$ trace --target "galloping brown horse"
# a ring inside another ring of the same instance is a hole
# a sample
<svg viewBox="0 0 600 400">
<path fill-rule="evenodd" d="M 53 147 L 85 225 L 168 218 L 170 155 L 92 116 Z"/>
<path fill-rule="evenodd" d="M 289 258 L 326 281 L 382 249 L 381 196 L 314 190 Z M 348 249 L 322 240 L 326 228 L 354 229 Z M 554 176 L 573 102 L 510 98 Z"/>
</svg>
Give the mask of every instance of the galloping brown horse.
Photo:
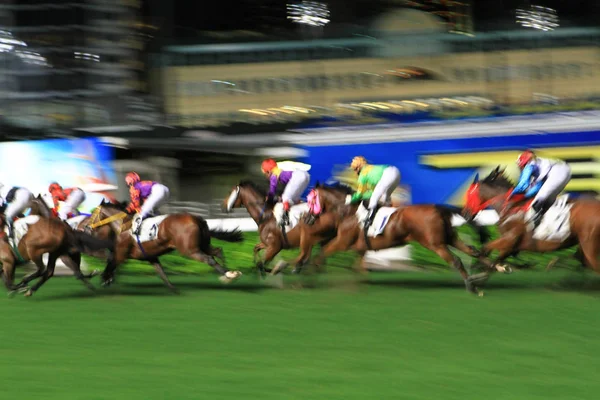
<svg viewBox="0 0 600 400">
<path fill-rule="evenodd" d="M 478 255 L 477 251 L 460 240 L 452 226 L 451 220 L 457 209 L 448 206 L 436 205 L 414 205 L 397 208 L 390 216 L 382 234 L 375 237 L 366 237 L 356 215 L 359 205 L 350 205 L 330 214 L 336 218 L 337 234 L 335 238 L 323 248 L 322 256 L 326 257 L 336 252 L 348 250 L 353 250 L 359 253 L 361 265 L 366 252 L 370 250 L 378 250 L 405 245 L 411 241 L 415 241 L 437 254 L 449 264 L 458 270 L 464 281 L 467 291 L 474 293 L 479 293 L 475 284 L 471 280 L 460 259 L 451 253 L 447 246 L 451 246 L 473 257 Z M 487 238 L 485 231 L 480 231 L 481 238 L 484 242 Z M 307 248 L 301 251 L 309 251 Z"/>
<path fill-rule="evenodd" d="M 85 216 L 75 217 L 68 220 L 68 224 L 72 224 L 71 228 L 79 231 L 83 231 L 89 234 L 93 233 L 93 236 L 97 237 L 103 240 L 114 240 L 115 236 L 107 223 L 97 223 L 100 221 L 92 221 L 92 219 L 98 219 L 96 213 L 92 216 Z M 29 215 L 38 215 L 49 218 L 59 218 L 50 209 L 42 197 L 39 195 L 30 202 L 30 210 Z M 84 248 L 82 253 L 99 258 L 106 259 L 106 253 L 101 250 L 95 250 L 88 248 Z"/>
<path fill-rule="evenodd" d="M 103 285 L 110 285 L 114 278 L 114 273 L 117 267 L 128 259 L 146 260 L 152 264 L 163 281 L 172 290 L 176 290 L 167 277 L 159 260 L 160 256 L 175 250 L 184 256 L 200 262 L 206 263 L 212 267 L 221 275 L 220 280 L 226 284 L 241 277 L 240 271 L 231 271 L 226 268 L 222 248 L 211 246 L 211 237 L 230 242 L 239 242 L 243 240 L 241 232 L 237 231 L 229 232 L 209 229 L 207 223 L 203 218 L 186 213 L 168 214 L 159 226 L 154 239 L 141 243 L 136 238 L 130 231 L 132 216 L 126 213 L 124 205 L 118 205 L 102 202 L 89 221 L 94 229 L 98 226 L 108 226 L 109 237 L 115 241 L 115 257 L 109 261 L 106 268 L 102 274 Z M 219 264 L 214 257 L 219 258 L 224 265 Z"/>
<path fill-rule="evenodd" d="M 3 270 L 3 278 L 6 288 L 10 291 L 25 289 L 30 281 L 41 276 L 40 280 L 32 287 L 26 291 L 25 296 L 30 296 L 36 291 L 49 279 L 53 276 L 56 262 L 59 257 L 74 273 L 76 278 L 80 280 L 89 288 L 93 290 L 93 286 L 87 281 L 92 275 L 84 275 L 80 269 L 80 252 L 83 247 L 112 250 L 113 242 L 100 240 L 82 232 L 75 232 L 60 220 L 38 216 L 30 216 L 21 221 L 16 221 L 15 226 L 23 223 L 27 223 L 27 231 L 19 241 L 17 247 L 12 247 L 3 229 L 0 233 L 0 260 Z M 14 285 L 14 269 L 18 265 L 32 260 L 37 267 L 36 271 L 28 275 L 18 284 Z M 0 212 L 0 227 L 4 229 L 5 223 L 3 212 Z M 49 253 L 47 266 L 45 267 L 42 258 L 45 253 Z"/>
<path fill-rule="evenodd" d="M 504 171 L 498 167 L 480 182 L 477 176 L 466 193 L 466 204 L 463 210 L 463 215 L 470 220 L 487 207 L 491 207 L 499 213 L 500 217 L 498 224 L 500 237 L 484 245 L 481 254 L 481 260 L 492 270 L 505 271 L 505 267 L 498 265 L 509 256 L 515 256 L 522 250 L 537 252 L 549 252 L 574 246 L 579 244 L 581 249 L 577 254 L 584 265 L 591 267 L 595 272 L 600 273 L 600 264 L 598 260 L 600 249 L 600 201 L 593 199 L 568 200 L 571 206 L 568 222 L 570 230 L 568 237 L 558 240 L 541 240 L 535 239 L 525 220 L 525 214 L 523 207 L 527 201 L 522 196 L 514 198 L 510 203 L 506 201 L 508 194 L 512 192 L 514 186 L 510 179 L 505 176 Z M 498 250 L 499 254 L 494 264 L 485 258 L 492 250 Z"/>
<path fill-rule="evenodd" d="M 276 220 L 274 212 L 274 202 L 266 202 L 267 193 L 264 189 L 253 182 L 249 180 L 242 180 L 222 202 L 222 209 L 226 212 L 231 212 L 233 208 L 245 207 L 258 227 L 259 235 L 261 241 L 255 246 L 253 250 L 256 267 L 261 277 L 269 270 L 265 267 L 282 249 L 293 248 L 299 246 L 299 230 L 295 228 L 286 232 L 279 227 Z M 258 253 L 262 250 L 266 250 L 263 260 L 258 259 Z"/>
</svg>

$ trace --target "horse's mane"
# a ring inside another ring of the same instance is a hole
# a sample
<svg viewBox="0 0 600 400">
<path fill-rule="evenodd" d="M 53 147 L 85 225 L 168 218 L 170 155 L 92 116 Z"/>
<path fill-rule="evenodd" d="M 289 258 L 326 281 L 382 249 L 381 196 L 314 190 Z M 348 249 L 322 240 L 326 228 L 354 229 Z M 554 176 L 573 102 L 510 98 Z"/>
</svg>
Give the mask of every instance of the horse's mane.
<svg viewBox="0 0 600 400">
<path fill-rule="evenodd" d="M 348 185 L 339 182 L 332 184 L 320 184 L 318 181 L 315 186 L 315 188 L 322 188 L 334 190 L 340 192 L 344 194 L 352 194 L 356 191 L 353 188 Z"/>
<path fill-rule="evenodd" d="M 120 210 L 121 211 L 126 211 L 127 205 L 128 207 L 128 202 L 125 201 L 121 202 L 110 202 L 102 201 L 99 205 L 99 206 L 111 208 Z"/>
<path fill-rule="evenodd" d="M 266 196 L 267 194 L 267 190 L 263 187 L 250 180 L 246 179 L 244 179 L 239 182 L 238 186 L 243 187 L 249 187 L 256 191 L 257 192 L 262 196 Z"/>
<path fill-rule="evenodd" d="M 489 175 L 482 180 L 482 184 L 485 184 L 489 186 L 495 187 L 499 187 L 505 189 L 509 189 L 514 187 L 515 185 L 509 177 L 505 173 L 505 169 L 500 170 L 500 165 L 489 174 Z"/>
</svg>

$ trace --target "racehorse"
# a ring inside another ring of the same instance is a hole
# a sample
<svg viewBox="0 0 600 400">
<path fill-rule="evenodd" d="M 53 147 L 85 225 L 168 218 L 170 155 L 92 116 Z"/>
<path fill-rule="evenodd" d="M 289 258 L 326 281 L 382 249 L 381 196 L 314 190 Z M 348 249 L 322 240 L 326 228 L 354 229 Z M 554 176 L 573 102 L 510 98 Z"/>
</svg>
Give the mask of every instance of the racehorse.
<svg viewBox="0 0 600 400">
<path fill-rule="evenodd" d="M 254 247 L 254 259 L 259 273 L 262 277 L 268 270 L 264 267 L 283 249 L 297 248 L 300 244 L 300 222 L 287 232 L 278 225 L 274 212 L 274 203 L 266 203 L 265 199 L 267 194 L 265 190 L 249 180 L 242 180 L 223 201 L 222 208 L 228 213 L 234 208 L 245 207 L 257 225 L 261 241 Z M 313 244 L 319 243 L 323 245 L 331 239 L 335 233 L 334 226 L 323 220 L 314 223 L 311 227 L 311 239 Z M 289 264 L 283 261 L 272 270 L 270 274 L 275 274 L 283 270 Z M 337 192 L 335 196 L 338 202 L 343 202 L 346 192 Z M 302 253 L 294 263 L 297 267 L 305 257 Z M 261 250 L 265 250 L 264 259 L 257 261 L 258 254 Z M 295 267 L 294 272 L 299 272 L 299 268 Z"/>
<path fill-rule="evenodd" d="M 583 198 L 575 200 L 568 199 L 567 204 L 570 209 L 568 219 L 569 232 L 566 236 L 557 240 L 534 239 L 534 232 L 529 228 L 525 218 L 525 209 L 529 202 L 521 196 L 514 196 L 511 201 L 507 201 L 508 194 L 512 193 L 514 185 L 499 166 L 481 181 L 476 177 L 466 193 L 466 203 L 463 210 L 463 216 L 467 219 L 471 219 L 486 208 L 491 207 L 499 213 L 500 217 L 498 224 L 500 237 L 484 245 L 481 254 L 481 261 L 487 265 L 491 271 L 496 270 L 506 272 L 506 268 L 499 264 L 508 257 L 517 255 L 520 251 L 547 252 L 563 249 L 579 244 L 581 250 L 576 253 L 582 263 L 592 268 L 595 272 L 600 273 L 600 265 L 598 258 L 600 247 L 600 202 L 595 199 Z M 499 254 L 494 263 L 484 258 L 494 250 L 498 250 Z"/>
<path fill-rule="evenodd" d="M 351 250 L 358 252 L 363 270 L 361 272 L 366 272 L 363 261 L 366 251 L 383 249 L 405 245 L 411 241 L 415 241 L 437 254 L 449 264 L 458 270 L 464 281 L 467 291 L 481 295 L 473 281 L 469 280 L 469 276 L 460 259 L 451 253 L 447 246 L 451 246 L 473 257 L 479 256 L 477 250 L 461 241 L 452 226 L 452 218 L 458 209 L 449 206 L 437 205 L 415 205 L 405 206 L 393 209 L 388 217 L 388 221 L 380 235 L 373 237 L 368 237 L 356 215 L 360 205 L 349 205 L 330 213 L 337 221 L 337 236 L 323 248 L 322 255 L 319 261 L 324 262 L 323 258 L 340 251 Z M 478 226 L 474 226 L 478 231 L 483 242 L 487 241 L 487 232 Z M 319 193 L 327 189 L 321 187 Z M 311 253 L 308 249 L 301 250 Z"/>
<path fill-rule="evenodd" d="M 9 243 L 7 235 L 4 231 L 5 221 L 3 210 L 1 210 L 0 217 L 2 232 L 0 232 L 0 260 L 3 270 L 3 278 L 6 288 L 10 291 L 26 289 L 29 282 L 41 276 L 40 280 L 32 287 L 26 290 L 25 296 L 31 296 L 36 291 L 49 279 L 53 276 L 57 259 L 60 258 L 74 273 L 76 278 L 80 280 L 90 289 L 95 290 L 88 280 L 94 274 L 84 275 L 80 269 L 80 254 L 81 248 L 86 247 L 97 250 L 102 249 L 112 249 L 113 243 L 95 238 L 85 233 L 72 231 L 68 226 L 57 219 L 35 216 L 26 217 L 23 221 L 17 220 L 13 226 L 16 236 L 18 233 L 17 224 L 27 224 L 27 231 L 20 239 L 15 247 Z M 14 269 L 18 265 L 32 260 L 37 267 L 36 271 L 24 277 L 22 281 L 15 286 L 14 281 Z M 49 253 L 47 266 L 45 268 L 42 257 L 45 253 Z"/>
<path fill-rule="evenodd" d="M 107 223 L 103 224 L 95 224 L 90 223 L 92 216 L 81 216 L 67 220 L 67 223 L 72 224 L 71 228 L 91 234 L 93 232 L 95 236 L 104 240 L 114 240 L 115 236 Z M 30 202 L 30 210 L 29 215 L 38 215 L 49 218 L 58 218 L 58 214 L 52 212 L 40 194 Z M 102 259 L 106 258 L 106 253 L 102 250 L 95 250 L 88 248 L 84 248 L 82 253 Z"/>
<path fill-rule="evenodd" d="M 97 226 L 110 226 L 110 236 L 115 240 L 115 255 L 108 263 L 102 275 L 103 285 L 110 285 L 114 279 L 114 273 L 117 267 L 128 259 L 146 260 L 151 263 L 165 284 L 170 290 L 177 291 L 167 277 L 159 260 L 160 256 L 175 250 L 184 256 L 200 262 L 206 263 L 212 267 L 221 275 L 220 280 L 224 283 L 228 283 L 237 279 L 243 274 L 239 271 L 231 271 L 226 268 L 222 248 L 211 246 L 211 237 L 230 242 L 241 242 L 244 238 L 238 230 L 230 232 L 217 230 L 210 230 L 206 221 L 201 217 L 186 213 L 168 214 L 159 225 L 154 239 L 141 243 L 138 238 L 130 232 L 132 216 L 125 212 L 125 206 L 102 202 L 91 217 L 91 227 L 95 230 Z M 216 262 L 215 257 L 219 258 L 223 264 Z"/>
<path fill-rule="evenodd" d="M 340 184 L 333 186 L 322 186 L 318 181 L 314 189 L 309 193 L 308 198 L 309 208 L 308 212 L 297 227 L 300 231 L 300 242 L 299 246 L 300 250 L 298 257 L 294 262 L 295 267 L 292 273 L 299 273 L 310 259 L 312 249 L 315 245 L 320 243 L 321 249 L 334 238 L 337 232 L 336 218 L 334 212 L 340 207 L 345 205 L 345 199 L 354 192 L 352 188 L 344 184 Z M 274 269 L 272 273 L 275 274 L 280 272 L 288 265 L 286 263 Z"/>
</svg>

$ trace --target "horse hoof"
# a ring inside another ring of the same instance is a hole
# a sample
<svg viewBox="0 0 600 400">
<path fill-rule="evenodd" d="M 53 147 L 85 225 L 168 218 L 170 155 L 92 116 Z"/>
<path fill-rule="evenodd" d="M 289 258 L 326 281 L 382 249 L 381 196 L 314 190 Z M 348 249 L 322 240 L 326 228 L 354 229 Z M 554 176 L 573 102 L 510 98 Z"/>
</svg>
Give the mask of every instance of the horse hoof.
<svg viewBox="0 0 600 400">
<path fill-rule="evenodd" d="M 297 274 L 301 273 L 301 269 L 297 268 L 295 268 L 292 270 L 292 274 Z"/>
<path fill-rule="evenodd" d="M 24 295 L 26 297 L 31 297 L 33 294 L 32 290 L 28 290 Z"/>
<path fill-rule="evenodd" d="M 13 298 L 17 292 L 17 290 L 12 290 L 7 293 L 8 298 Z"/>
<path fill-rule="evenodd" d="M 223 283 L 227 284 L 232 282 L 238 279 L 243 274 L 239 271 L 227 271 L 225 274 L 219 277 L 219 280 Z"/>
<path fill-rule="evenodd" d="M 495 267 L 497 271 L 506 274 L 511 274 L 513 271 L 512 267 L 511 267 L 507 265 L 496 265 Z"/>
</svg>

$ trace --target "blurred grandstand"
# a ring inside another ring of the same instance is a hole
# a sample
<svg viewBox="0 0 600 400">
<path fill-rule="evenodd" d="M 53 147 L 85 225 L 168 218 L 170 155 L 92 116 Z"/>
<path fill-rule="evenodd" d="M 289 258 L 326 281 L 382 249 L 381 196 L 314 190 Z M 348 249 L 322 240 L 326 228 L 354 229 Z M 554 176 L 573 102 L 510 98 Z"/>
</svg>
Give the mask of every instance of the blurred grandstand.
<svg viewBox="0 0 600 400">
<path fill-rule="evenodd" d="M 145 2 L 156 8 L 151 18 L 144 18 L 141 1 L 95 0 L 60 2 L 29 0 L 3 2 L 0 6 L 0 35 L 2 140 L 19 140 L 46 137 L 102 136 L 116 149 L 118 174 L 134 168 L 151 179 L 165 181 L 173 190 L 172 210 L 193 210 L 207 216 L 222 217 L 215 199 L 221 198 L 233 182 L 247 175 L 259 177 L 257 162 L 261 157 L 300 158 L 303 152 L 276 134 L 312 127 L 341 127 L 351 125 L 402 124 L 598 108 L 598 60 L 599 28 L 565 28 L 549 31 L 517 29 L 474 33 L 470 2 L 400 2 L 409 9 L 393 3 L 367 27 L 336 25 L 329 31 L 315 30 L 308 37 L 305 31 L 284 41 L 274 41 L 272 36 L 240 30 L 233 33 L 208 32 L 180 43 L 171 36 L 175 29 L 170 3 L 156 0 Z M 279 8 L 263 18 L 279 18 Z M 119 197 L 127 195 L 121 187 Z"/>
</svg>

